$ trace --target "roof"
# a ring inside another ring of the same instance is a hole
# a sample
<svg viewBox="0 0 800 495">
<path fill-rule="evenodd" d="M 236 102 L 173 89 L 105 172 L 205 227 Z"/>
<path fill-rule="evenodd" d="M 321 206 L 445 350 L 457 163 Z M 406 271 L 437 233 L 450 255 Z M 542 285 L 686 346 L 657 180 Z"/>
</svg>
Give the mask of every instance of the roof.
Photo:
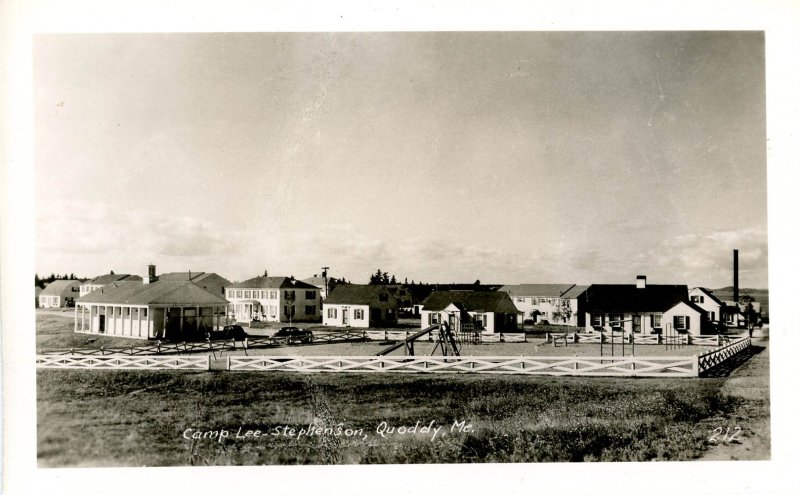
<svg viewBox="0 0 800 495">
<path fill-rule="evenodd" d="M 720 305 L 724 304 L 719 298 L 714 295 L 712 291 L 706 288 L 702 287 L 696 287 L 690 290 L 699 290 L 703 292 L 706 296 L 710 298 L 715 302 Z"/>
<path fill-rule="evenodd" d="M 317 287 L 299 280 L 291 279 L 288 277 L 271 277 L 259 276 L 228 286 L 228 288 L 259 289 L 265 288 L 278 289 L 320 289 Z"/>
<path fill-rule="evenodd" d="M 336 286 L 324 301 L 324 304 L 358 304 L 374 306 L 388 305 L 393 306 L 397 306 L 398 300 L 393 291 L 381 285 L 340 284 Z M 380 298 L 381 294 L 387 295 L 387 300 L 381 301 Z"/>
<path fill-rule="evenodd" d="M 143 305 L 159 304 L 192 305 L 225 304 L 229 303 L 226 299 L 203 288 L 193 282 L 185 281 L 166 281 L 160 280 L 149 284 L 134 282 L 118 282 L 94 291 L 77 299 L 78 303 L 97 303 Z"/>
<path fill-rule="evenodd" d="M 319 288 L 325 287 L 326 282 L 326 278 L 318 276 L 314 277 L 311 277 L 301 280 L 302 282 L 313 285 Z M 330 283 L 331 278 L 327 278 L 327 282 Z"/>
<path fill-rule="evenodd" d="M 159 281 L 187 281 L 191 280 L 192 282 L 197 283 L 211 276 L 218 275 L 212 272 L 171 272 L 156 275 Z"/>
<path fill-rule="evenodd" d="M 94 278 L 84 283 L 84 284 L 101 285 L 106 285 L 115 282 L 124 280 L 129 281 L 142 281 L 141 277 L 137 275 L 123 274 L 106 274 Z"/>
<path fill-rule="evenodd" d="M 506 292 L 513 297 L 566 297 L 571 298 L 576 297 L 585 290 L 588 286 L 578 286 L 574 284 L 519 284 L 517 285 L 507 285 L 503 286 L 498 290 Z M 583 288 L 583 290 L 576 290 L 576 288 Z M 564 294 L 570 293 L 569 296 Z"/>
<path fill-rule="evenodd" d="M 593 284 L 585 292 L 587 311 L 599 310 L 611 312 L 630 312 L 645 311 L 662 312 L 669 309 L 679 302 L 688 302 L 688 289 L 686 285 L 648 285 L 643 288 L 637 288 L 634 284 L 616 285 Z"/>
<path fill-rule="evenodd" d="M 71 288 L 75 292 L 79 292 L 80 280 L 54 280 L 47 285 L 40 294 L 41 295 L 61 296 L 66 291 L 70 291 Z"/>
<path fill-rule="evenodd" d="M 496 313 L 513 313 L 515 314 L 519 312 L 513 303 L 508 293 L 504 292 L 472 291 L 434 291 L 423 301 L 422 306 L 424 310 L 433 311 L 441 311 L 451 304 L 462 307 L 467 311 L 491 312 Z"/>
<path fill-rule="evenodd" d="M 701 307 L 696 304 L 689 301 L 680 301 L 678 304 L 682 303 L 693 309 L 699 313 L 704 314 L 708 312 Z"/>
</svg>

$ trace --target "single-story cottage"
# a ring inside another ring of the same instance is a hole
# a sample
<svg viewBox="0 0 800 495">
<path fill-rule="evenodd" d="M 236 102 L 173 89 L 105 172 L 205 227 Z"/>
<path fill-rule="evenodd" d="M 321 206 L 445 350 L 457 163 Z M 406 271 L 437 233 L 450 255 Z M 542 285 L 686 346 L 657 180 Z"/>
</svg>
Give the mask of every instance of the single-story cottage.
<svg viewBox="0 0 800 495">
<path fill-rule="evenodd" d="M 514 332 L 518 331 L 517 323 L 520 312 L 514 304 L 507 292 L 481 291 L 434 291 L 423 301 L 421 311 L 421 325 L 422 329 L 434 324 L 445 322 L 456 332 L 476 331 L 486 333 Z"/>
<path fill-rule="evenodd" d="M 323 303 L 323 325 L 341 327 L 356 327 L 361 328 L 395 326 L 398 320 L 399 301 L 392 289 L 379 285 L 338 284 Z"/>
<path fill-rule="evenodd" d="M 673 332 L 698 334 L 715 332 L 709 323 L 705 310 L 688 300 L 688 289 L 686 285 L 648 285 L 644 276 L 638 276 L 636 285 L 593 284 L 586 290 L 585 327 L 587 332 L 608 331 L 620 331 L 624 333 L 663 333 L 668 334 Z"/>
<path fill-rule="evenodd" d="M 46 308 L 72 307 L 76 299 L 80 297 L 80 281 L 76 280 L 54 280 L 45 287 L 39 295 L 39 307 Z"/>
</svg>

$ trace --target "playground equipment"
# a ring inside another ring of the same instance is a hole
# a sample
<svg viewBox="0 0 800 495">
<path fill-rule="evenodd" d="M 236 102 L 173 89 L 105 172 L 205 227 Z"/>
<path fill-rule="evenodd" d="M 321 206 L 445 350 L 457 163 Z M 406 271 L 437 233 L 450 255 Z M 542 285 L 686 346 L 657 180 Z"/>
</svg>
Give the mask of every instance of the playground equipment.
<svg viewBox="0 0 800 495">
<path fill-rule="evenodd" d="M 436 343 L 430 355 L 436 354 L 437 349 L 440 350 L 443 356 L 451 355 L 456 356 L 460 356 L 460 345 L 456 339 L 454 334 L 447 323 L 437 323 L 411 335 L 402 341 L 387 348 L 377 353 L 377 356 L 383 356 L 403 347 L 407 356 L 414 356 L 414 342 L 420 338 L 434 332 L 436 336 Z"/>
</svg>

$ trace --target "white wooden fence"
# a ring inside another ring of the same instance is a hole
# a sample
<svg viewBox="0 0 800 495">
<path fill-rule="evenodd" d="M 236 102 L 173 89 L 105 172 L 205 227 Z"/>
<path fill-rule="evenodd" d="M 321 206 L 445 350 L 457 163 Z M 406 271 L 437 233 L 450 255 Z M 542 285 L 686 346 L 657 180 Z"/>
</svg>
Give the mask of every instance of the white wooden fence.
<svg viewBox="0 0 800 495">
<path fill-rule="evenodd" d="M 747 337 L 743 337 L 732 341 L 728 344 L 722 347 L 701 354 L 697 356 L 698 366 L 698 373 L 702 373 L 711 369 L 721 364 L 735 355 L 747 349 L 751 346 L 751 340 Z"/>
<path fill-rule="evenodd" d="M 588 357 L 481 356 L 386 356 L 228 356 L 228 370 L 268 371 L 356 373 L 464 373 L 511 374 L 566 376 L 627 376 L 656 377 L 696 377 L 698 372 L 696 356 L 674 357 Z"/>
<path fill-rule="evenodd" d="M 160 369 L 179 370 L 210 370 L 211 356 L 127 356 L 123 355 L 109 356 L 61 355 L 36 355 L 36 366 L 40 369 L 110 369 L 133 370 L 156 370 Z"/>
<path fill-rule="evenodd" d="M 715 346 L 720 346 L 730 341 L 728 337 L 717 335 L 699 336 L 688 334 L 669 336 L 663 336 L 659 334 L 636 334 L 628 333 L 623 336 L 615 334 L 614 338 L 616 342 L 634 343 L 638 345 L 652 345 L 663 344 L 686 345 Z M 577 333 L 570 334 L 570 341 L 574 343 L 600 343 L 602 338 L 602 343 L 609 343 L 612 339 L 610 333 Z M 550 334 L 548 334 L 547 341 L 550 341 Z"/>
</svg>

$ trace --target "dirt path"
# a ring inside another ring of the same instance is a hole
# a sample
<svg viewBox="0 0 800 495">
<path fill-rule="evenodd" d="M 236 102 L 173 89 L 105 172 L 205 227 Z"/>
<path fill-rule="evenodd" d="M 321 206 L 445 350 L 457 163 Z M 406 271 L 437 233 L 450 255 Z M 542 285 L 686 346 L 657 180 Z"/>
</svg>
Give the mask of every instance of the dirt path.
<svg viewBox="0 0 800 495">
<path fill-rule="evenodd" d="M 715 439 L 714 445 L 701 460 L 770 460 L 770 398 L 769 375 L 769 338 L 753 338 L 753 356 L 740 367 L 732 371 L 722 388 L 723 392 L 730 396 L 742 399 L 743 403 L 728 418 L 721 418 L 710 426 L 712 436 L 714 428 L 720 428 L 721 432 Z M 725 441 L 725 434 L 728 430 L 734 441 Z M 737 428 L 741 428 L 740 433 L 736 434 Z"/>
</svg>

